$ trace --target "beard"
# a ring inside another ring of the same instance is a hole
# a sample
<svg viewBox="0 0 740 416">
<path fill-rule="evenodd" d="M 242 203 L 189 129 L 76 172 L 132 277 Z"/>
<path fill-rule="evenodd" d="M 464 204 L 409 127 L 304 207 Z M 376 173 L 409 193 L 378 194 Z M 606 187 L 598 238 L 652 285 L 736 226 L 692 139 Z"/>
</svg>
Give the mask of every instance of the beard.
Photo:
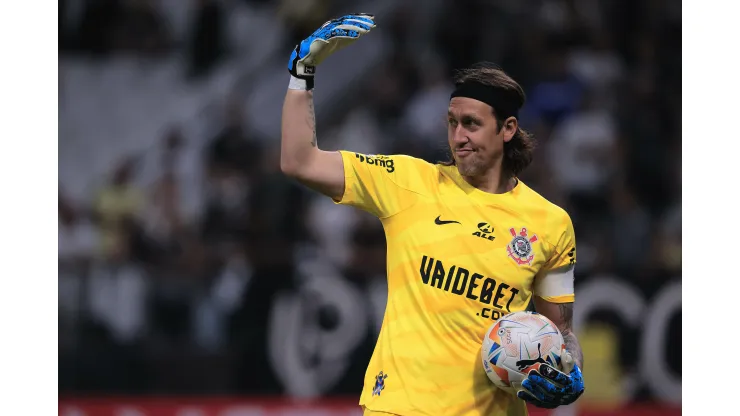
<svg viewBox="0 0 740 416">
<path fill-rule="evenodd" d="M 473 153 L 466 157 L 462 158 L 454 157 L 457 168 L 460 175 L 470 177 L 480 176 L 485 172 L 487 167 L 485 162 L 478 153 Z"/>
</svg>

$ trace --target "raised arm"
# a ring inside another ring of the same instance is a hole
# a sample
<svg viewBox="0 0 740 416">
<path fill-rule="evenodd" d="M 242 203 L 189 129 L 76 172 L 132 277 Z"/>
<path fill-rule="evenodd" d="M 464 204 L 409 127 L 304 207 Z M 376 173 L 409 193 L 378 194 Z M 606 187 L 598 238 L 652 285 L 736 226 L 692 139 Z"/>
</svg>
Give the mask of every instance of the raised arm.
<svg viewBox="0 0 740 416">
<path fill-rule="evenodd" d="M 342 157 L 338 152 L 329 152 L 320 150 L 317 146 L 317 138 L 312 91 L 289 89 L 285 98 L 282 114 L 281 143 L 281 171 L 287 175 L 294 178 L 306 186 L 336 200 L 341 199 L 344 188 L 344 171 Z"/>
<path fill-rule="evenodd" d="M 287 175 L 296 179 L 305 185 L 336 200 L 341 200 L 344 190 L 344 169 L 342 157 L 339 152 L 328 152 L 320 150 L 317 146 L 317 141 L 313 94 L 314 77 L 317 65 L 332 53 L 355 41 L 375 25 L 371 15 L 358 14 L 345 16 L 327 22 L 297 46 L 291 55 L 288 66 L 291 77 L 289 88 L 284 101 L 281 126 L 281 170 Z"/>
</svg>

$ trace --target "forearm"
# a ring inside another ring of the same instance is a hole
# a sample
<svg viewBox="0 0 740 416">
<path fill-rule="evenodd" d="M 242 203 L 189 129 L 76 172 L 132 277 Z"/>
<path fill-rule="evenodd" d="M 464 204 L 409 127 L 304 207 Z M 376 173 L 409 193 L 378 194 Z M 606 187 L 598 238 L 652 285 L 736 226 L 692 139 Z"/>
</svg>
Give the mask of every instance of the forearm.
<svg viewBox="0 0 740 416">
<path fill-rule="evenodd" d="M 316 131 L 315 114 L 313 100 L 313 92 L 309 91 L 289 89 L 286 94 L 283 106 L 281 128 L 281 169 L 286 173 L 294 173 L 302 166 L 306 166 L 309 160 L 318 153 Z"/>
<path fill-rule="evenodd" d="M 563 337 L 565 348 L 571 355 L 578 366 L 582 368 L 584 361 L 583 351 L 572 327 L 573 323 L 573 311 L 574 305 L 572 302 L 566 303 L 555 303 L 546 301 L 537 295 L 534 300 L 536 310 L 551 320 L 559 329 Z"/>
<path fill-rule="evenodd" d="M 579 342 L 575 334 L 572 329 L 573 311 L 573 304 L 571 303 L 559 305 L 561 329 L 566 349 L 571 355 L 579 367 L 583 368 L 584 361 L 583 352 Z"/>
<path fill-rule="evenodd" d="M 583 352 L 578 340 L 576 336 L 572 331 L 562 332 L 566 350 L 571 354 L 571 355 L 578 366 L 583 370 L 584 359 Z"/>
<path fill-rule="evenodd" d="M 332 53 L 351 43 L 374 27 L 373 15 L 358 14 L 345 16 L 328 21 L 293 49 L 288 65 L 288 71 L 291 75 L 290 85 L 284 100 L 281 125 L 281 169 L 283 173 L 306 186 L 338 201 L 342 199 L 345 187 L 344 160 L 341 152 L 329 152 L 318 150 L 317 143 L 316 124 L 312 89 L 317 66 Z"/>
</svg>

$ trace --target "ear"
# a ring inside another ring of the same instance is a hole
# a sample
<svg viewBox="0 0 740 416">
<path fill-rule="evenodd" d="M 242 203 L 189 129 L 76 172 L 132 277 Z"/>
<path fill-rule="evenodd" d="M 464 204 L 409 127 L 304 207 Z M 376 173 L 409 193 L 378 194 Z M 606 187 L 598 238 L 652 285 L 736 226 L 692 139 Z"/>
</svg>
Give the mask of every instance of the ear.
<svg viewBox="0 0 740 416">
<path fill-rule="evenodd" d="M 514 117 L 508 117 L 504 122 L 502 126 L 503 137 L 503 141 L 506 143 L 510 141 L 514 136 L 518 129 L 518 120 Z"/>
</svg>

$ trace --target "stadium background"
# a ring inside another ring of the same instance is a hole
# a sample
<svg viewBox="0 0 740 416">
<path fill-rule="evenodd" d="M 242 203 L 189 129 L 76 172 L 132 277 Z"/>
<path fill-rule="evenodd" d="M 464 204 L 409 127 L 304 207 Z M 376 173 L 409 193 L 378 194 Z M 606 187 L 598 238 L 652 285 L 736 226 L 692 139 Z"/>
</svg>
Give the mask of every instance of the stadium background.
<svg viewBox="0 0 740 416">
<path fill-rule="evenodd" d="M 540 140 L 535 160 L 522 180 L 572 213 L 578 241 L 576 326 L 585 352 L 587 392 L 579 404 L 581 414 L 679 414 L 681 399 L 681 9 L 679 1 L 663 0 L 59 0 L 59 375 L 60 415 L 99 415 L 354 414 L 363 376 L 381 322 L 384 305 L 384 236 L 377 220 L 353 209 L 338 207 L 289 181 L 279 173 L 279 119 L 288 76 L 285 66 L 293 45 L 329 18 L 355 11 L 375 13 L 379 26 L 373 33 L 329 59 L 317 72 L 316 104 L 320 147 L 371 153 L 406 153 L 432 161 L 446 158 L 444 118 L 451 70 L 484 60 L 498 63 L 524 86 L 529 98 L 520 122 Z"/>
</svg>

